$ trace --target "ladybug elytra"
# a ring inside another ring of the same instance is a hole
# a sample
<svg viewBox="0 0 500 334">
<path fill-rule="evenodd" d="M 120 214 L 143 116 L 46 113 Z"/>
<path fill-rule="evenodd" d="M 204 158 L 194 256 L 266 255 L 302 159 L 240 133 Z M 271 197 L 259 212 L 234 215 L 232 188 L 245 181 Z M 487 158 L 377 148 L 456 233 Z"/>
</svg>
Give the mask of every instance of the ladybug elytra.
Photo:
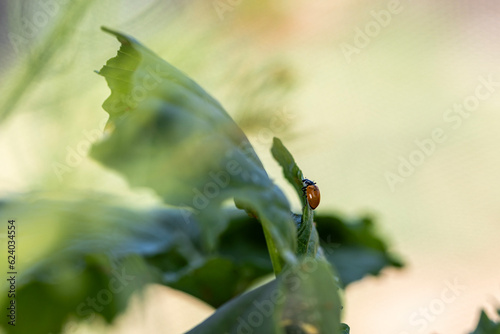
<svg viewBox="0 0 500 334">
<path fill-rule="evenodd" d="M 308 204 L 313 210 L 319 205 L 320 199 L 320 192 L 318 187 L 315 182 L 312 181 L 308 179 L 304 179 L 302 180 L 304 187 L 303 185 L 302 189 L 306 196 Z"/>
</svg>

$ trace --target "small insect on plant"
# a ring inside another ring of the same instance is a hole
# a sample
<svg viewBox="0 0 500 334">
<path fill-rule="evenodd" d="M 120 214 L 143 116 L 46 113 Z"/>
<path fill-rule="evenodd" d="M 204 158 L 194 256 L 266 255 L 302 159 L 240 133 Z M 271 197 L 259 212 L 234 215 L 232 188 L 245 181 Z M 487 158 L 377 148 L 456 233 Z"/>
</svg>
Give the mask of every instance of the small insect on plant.
<svg viewBox="0 0 500 334">
<path fill-rule="evenodd" d="M 313 210 L 319 205 L 320 201 L 320 193 L 319 188 L 316 184 L 316 183 L 308 179 L 303 179 L 302 181 L 304 185 L 302 188 L 303 191 L 306 196 L 308 204 Z"/>
</svg>

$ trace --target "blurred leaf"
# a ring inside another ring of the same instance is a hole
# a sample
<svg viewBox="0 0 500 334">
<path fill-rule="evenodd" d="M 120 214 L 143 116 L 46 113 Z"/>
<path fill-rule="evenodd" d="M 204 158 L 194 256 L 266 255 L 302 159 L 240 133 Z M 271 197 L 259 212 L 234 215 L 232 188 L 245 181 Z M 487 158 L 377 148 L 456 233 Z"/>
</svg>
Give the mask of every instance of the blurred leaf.
<svg viewBox="0 0 500 334">
<path fill-rule="evenodd" d="M 272 271 L 261 228 L 256 224 L 254 219 L 241 215 L 232 215 L 228 228 L 221 236 L 221 240 L 212 259 L 226 259 L 232 262 L 218 261 L 214 263 L 221 265 L 220 270 L 224 272 L 229 269 L 234 270 L 233 281 L 224 283 L 228 292 L 223 293 L 224 297 L 219 299 L 215 292 L 218 288 L 217 283 L 223 281 L 224 277 L 202 277 L 199 270 L 207 270 L 202 266 L 206 265 L 205 258 L 197 263 L 194 258 L 182 257 L 183 266 L 173 270 L 161 270 L 169 277 L 175 277 L 175 281 L 171 278 L 165 283 L 192 294 L 214 306 L 218 306 L 229 297 L 233 297 L 245 290 L 253 280 Z M 325 250 L 326 257 L 337 269 L 340 277 L 345 285 L 362 278 L 368 274 L 376 274 L 383 268 L 387 266 L 400 266 L 401 264 L 392 254 L 388 253 L 385 243 L 375 234 L 373 226 L 360 228 L 359 224 L 363 224 L 363 220 L 353 223 L 337 216 L 320 216 L 317 220 L 321 222 L 318 226 L 321 232 L 333 233 L 333 230 L 338 231 L 336 238 L 332 238 L 332 234 L 324 234 L 327 240 L 322 240 L 322 246 Z M 160 253 L 157 257 L 171 261 L 177 257 L 172 253 Z M 180 233 L 178 237 L 174 235 L 173 239 L 178 239 L 180 244 L 187 245 L 194 241 L 182 238 Z M 195 279 L 191 276 L 197 276 L 198 285 L 205 288 L 197 289 L 191 282 Z M 196 265 L 191 265 L 187 271 L 184 266 L 190 261 Z M 173 231 L 177 227 L 171 226 L 168 230 Z M 297 214 L 298 224 L 301 216 Z M 334 221 L 332 226 L 327 225 Z"/>
<path fill-rule="evenodd" d="M 8 84 L 9 89 L 3 100 L 0 104 L 0 122 L 2 122 L 14 109 L 21 99 L 29 90 L 34 82 L 36 84 L 38 76 L 46 69 L 60 48 L 61 49 L 70 41 L 76 30 L 68 28 L 77 26 L 78 22 L 85 17 L 85 13 L 92 5 L 95 0 L 79 0 L 66 5 L 61 11 L 57 23 L 52 29 L 47 37 L 35 49 L 29 57 L 25 57 L 25 62 L 20 75 L 16 75 L 13 81 Z M 22 34 L 11 33 L 12 42 L 16 49 L 23 47 L 29 42 Z M 19 26 L 26 29 L 22 24 L 27 24 L 24 22 Z M 19 54 L 21 50 L 16 50 Z"/>
<path fill-rule="evenodd" d="M 18 312 L 32 321 L 20 323 L 16 328 L 26 329 L 26 332 L 37 332 L 33 328 L 42 328 L 44 332 L 58 332 L 68 319 L 91 320 L 97 315 L 101 315 L 109 322 L 126 307 L 131 294 L 150 282 L 160 282 L 191 294 L 216 307 L 246 290 L 258 278 L 273 271 L 262 230 L 256 220 L 250 219 L 240 212 L 228 214 L 231 218 L 231 223 L 221 236 L 220 249 L 209 255 L 202 250 L 198 223 L 194 219 L 185 224 L 185 210 L 172 209 L 136 210 L 119 205 L 116 201 L 98 194 L 88 194 L 88 198 L 66 194 L 67 199 L 49 199 L 51 194 L 41 193 L 3 202 L 0 208 L 0 215 L 14 218 L 19 222 L 19 243 L 23 245 L 23 266 L 17 279 L 17 292 Z M 118 277 L 124 277 L 126 288 L 116 287 L 121 291 L 112 294 L 112 301 L 107 302 L 112 283 Z M 44 239 L 49 235 L 57 236 L 46 249 L 34 240 Z M 0 305 L 7 307 L 7 292 L 3 291 Z M 47 306 L 40 310 L 38 301 L 42 298 Z M 42 254 L 33 261 L 28 261 L 38 252 Z M 41 233 L 40 228 L 48 234 Z"/>
<path fill-rule="evenodd" d="M 221 234 L 219 246 L 217 250 L 221 255 L 230 258 L 234 261 L 241 264 L 252 263 L 270 272 L 272 271 L 272 267 L 270 263 L 264 235 L 256 219 L 248 217 L 239 212 L 230 216 L 230 222 L 227 229 Z"/>
<path fill-rule="evenodd" d="M 316 256 L 320 258 L 325 258 L 335 267 L 342 282 L 345 286 L 370 274 L 376 275 L 379 271 L 388 266 L 401 267 L 402 263 L 398 258 L 387 250 L 387 245 L 375 232 L 375 223 L 370 221 L 366 226 L 366 219 L 351 221 L 336 215 L 320 216 L 316 217 L 318 231 L 323 237 Z M 269 258 L 260 226 L 256 224 L 254 219 L 241 214 L 232 216 L 228 229 L 221 236 L 221 240 L 215 254 L 226 259 L 230 259 L 245 272 L 250 271 L 253 278 L 270 273 L 272 269 L 269 264 Z M 227 285 L 230 291 L 236 286 L 248 286 L 244 276 L 239 279 L 234 276 L 235 283 Z M 299 230 L 302 215 L 295 215 L 295 219 Z M 217 305 L 202 295 L 194 294 L 212 305 Z M 231 295 L 234 296 L 244 291 L 236 288 Z M 311 242 L 318 237 L 316 229 L 312 229 L 316 236 L 311 237 Z M 165 255 L 166 258 L 173 259 L 172 255 Z M 183 245 L 188 241 L 182 240 Z"/>
<path fill-rule="evenodd" d="M 141 258 L 134 256 L 124 258 L 118 263 L 112 264 L 105 256 L 88 256 L 82 259 L 75 259 L 83 268 L 79 273 L 72 273 L 67 277 L 61 278 L 61 274 L 66 274 L 59 269 L 55 281 L 46 281 L 34 280 L 24 284 L 19 283 L 16 295 L 17 312 L 18 318 L 15 327 L 7 326 L 3 328 L 9 333 L 58 333 L 66 321 L 70 319 L 77 319 L 81 321 L 91 321 L 99 314 L 109 323 L 118 315 L 125 310 L 129 299 L 134 292 L 140 291 L 149 280 L 144 278 L 147 269 Z M 39 304 L 43 300 L 43 307 Z M 6 304 L 2 303 L 2 307 L 6 307 Z"/>
<path fill-rule="evenodd" d="M 388 249 L 386 244 L 375 232 L 374 221 L 370 218 L 364 218 L 353 221 L 348 221 L 338 216 L 332 215 L 324 215 L 315 217 L 316 227 L 321 238 L 321 245 L 329 262 L 333 263 L 338 270 L 342 283 L 346 286 L 354 281 L 362 279 L 367 274 L 377 275 L 385 266 L 403 267 L 403 263 L 393 254 Z"/>
<path fill-rule="evenodd" d="M 125 309 L 132 293 L 141 290 L 146 283 L 158 281 L 159 277 L 150 271 L 142 258 L 130 251 L 121 253 L 126 236 L 133 232 L 132 225 L 147 219 L 147 214 L 132 211 L 116 206 L 96 196 L 93 200 L 57 200 L 41 199 L 49 194 L 22 197 L 17 200 L 6 201 L 0 208 L 1 217 L 12 217 L 16 220 L 17 232 L 16 243 L 20 245 L 19 251 L 23 260 L 16 265 L 16 311 L 19 317 L 15 327 L 8 326 L 3 321 L 1 325 L 8 333 L 58 333 L 68 319 L 91 320 L 100 315 L 109 322 L 117 315 Z M 11 303 L 6 291 L 2 291 L 0 302 L 2 308 Z M 44 247 L 43 240 L 54 236 L 48 247 Z M 41 255 L 35 262 L 31 259 L 39 251 Z"/>
<path fill-rule="evenodd" d="M 285 268 L 277 278 L 271 282 L 259 287 L 232 300 L 217 310 L 215 314 L 187 333 L 189 334 L 206 333 L 300 333 L 337 333 L 340 325 L 340 303 L 337 293 L 337 288 L 329 264 L 323 261 L 307 257 L 297 265 Z"/>
<path fill-rule="evenodd" d="M 275 160 L 279 163 L 283 170 L 283 175 L 295 189 L 297 194 L 304 206 L 307 204 L 302 190 L 304 177 L 302 172 L 296 163 L 293 157 L 286 147 L 285 147 L 280 139 L 273 137 L 273 144 L 271 150 L 273 156 Z"/>
<path fill-rule="evenodd" d="M 250 333 L 254 332 L 249 322 L 249 318 L 251 314 L 255 314 L 256 319 L 252 321 L 253 327 L 258 327 L 258 332 L 267 333 L 279 333 L 279 321 L 278 308 L 282 305 L 277 300 L 277 295 L 283 293 L 278 284 L 276 279 L 266 284 L 235 298 L 219 308 L 213 315 L 191 330 L 186 334 L 211 333 L 243 333 L 243 331 Z"/>
<path fill-rule="evenodd" d="M 167 232 L 179 240 L 167 249 L 147 258 L 148 263 L 159 269 L 163 276 L 163 283 L 177 289 L 181 290 L 199 298 L 213 306 L 217 307 L 245 291 L 257 278 L 272 273 L 273 269 L 267 249 L 262 229 L 255 219 L 250 219 L 239 214 L 230 220 L 227 230 L 222 233 L 220 242 L 214 252 L 207 254 L 195 246 L 200 243 L 195 233 L 189 239 L 173 224 L 169 224 Z M 162 220 L 168 219 L 168 211 L 163 214 Z M 188 225 L 197 226 L 197 222 L 193 221 Z"/>
<path fill-rule="evenodd" d="M 107 128 L 112 130 L 107 138 L 93 146 L 91 154 L 95 159 L 123 174 L 132 185 L 153 188 L 168 204 L 190 207 L 202 225 L 203 243 L 210 250 L 214 249 L 217 238 L 226 226 L 227 220 L 221 209 L 222 202 L 228 198 L 234 198 L 238 205 L 257 215 L 264 230 L 275 272 L 279 272 L 284 262 L 295 263 L 296 238 L 288 203 L 281 190 L 272 183 L 244 134 L 218 103 L 192 80 L 133 39 L 123 34 L 103 29 L 117 37 L 122 45 L 116 57 L 109 60 L 99 73 L 105 77 L 111 90 L 111 95 L 102 106 L 110 115 Z"/>
<path fill-rule="evenodd" d="M 403 264 L 396 255 L 388 251 L 386 243 L 382 238 L 375 233 L 375 222 L 366 218 L 352 221 L 337 215 L 321 215 L 316 217 L 318 233 L 321 237 L 321 245 L 318 249 L 317 256 L 326 258 L 335 268 L 344 286 L 361 279 L 368 274 L 376 275 L 384 268 L 390 266 L 400 268 Z M 242 216 L 231 219 L 230 228 L 222 234 L 222 240 L 217 251 L 227 256 L 234 254 L 233 262 L 242 259 L 249 259 L 248 262 L 264 270 L 266 266 L 259 266 L 258 263 L 266 263 L 268 257 L 263 240 L 256 242 L 258 234 L 262 234 L 259 226 L 253 223 L 254 219 Z M 299 229 L 301 222 L 301 215 L 295 215 L 296 222 Z M 237 229 L 240 225 L 241 230 Z M 229 233 L 232 229 L 233 233 Z"/>
<path fill-rule="evenodd" d="M 238 124 L 247 134 L 254 132 L 259 133 L 262 129 L 270 126 L 281 134 L 285 134 L 288 126 L 295 116 L 286 111 L 286 98 L 288 93 L 296 84 L 295 76 L 290 66 L 281 57 L 276 60 L 270 60 L 268 56 L 266 59 L 254 63 L 251 71 L 241 66 L 236 66 L 243 69 L 235 71 L 232 67 L 232 77 L 231 84 L 235 87 L 241 88 L 236 95 L 233 89 L 225 100 L 236 99 L 235 104 L 234 117 Z M 256 65 L 262 62 L 262 65 Z"/>
<path fill-rule="evenodd" d="M 479 322 L 477 328 L 470 334 L 500 334 L 500 322 L 495 323 L 495 322 L 489 319 L 487 315 L 484 311 L 481 311 Z M 498 310 L 498 314 L 500 315 L 500 310 Z"/>
</svg>

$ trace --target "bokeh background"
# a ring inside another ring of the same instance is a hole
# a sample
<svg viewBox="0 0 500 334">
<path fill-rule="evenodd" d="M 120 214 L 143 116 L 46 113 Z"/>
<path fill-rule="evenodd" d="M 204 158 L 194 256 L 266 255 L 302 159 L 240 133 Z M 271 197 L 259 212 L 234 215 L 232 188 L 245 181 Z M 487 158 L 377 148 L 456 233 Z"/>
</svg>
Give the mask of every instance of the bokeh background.
<svg viewBox="0 0 500 334">
<path fill-rule="evenodd" d="M 116 52 L 118 42 L 99 30 L 102 25 L 130 34 L 198 82 L 220 102 L 246 133 L 273 179 L 286 191 L 295 208 L 300 208 L 269 152 L 273 135 L 282 138 L 308 177 L 315 180 L 321 188 L 322 202 L 317 211 L 338 212 L 354 216 L 369 212 L 379 219 L 380 231 L 408 264 L 404 270 L 386 270 L 381 277 L 365 279 L 349 286 L 345 293 L 344 322 L 350 325 L 352 333 L 465 333 L 475 328 L 480 308 L 486 308 L 491 315 L 500 302 L 500 158 L 499 153 L 500 131 L 500 4 L 492 0 L 476 1 L 227 1 L 89 1 L 35 0 L 31 1 L 0 1 L 0 80 L 1 84 L 0 191 L 2 196 L 37 190 L 85 189 L 118 194 L 138 207 L 149 205 L 157 200 L 149 190 L 129 188 L 126 182 L 86 157 L 88 137 L 97 140 L 107 118 L 100 105 L 110 93 L 104 80 L 94 73 Z M 212 309 L 191 297 L 165 287 L 150 286 L 144 307 L 136 300 L 110 331 L 115 332 L 181 333 L 211 314 Z M 443 140 L 430 145 L 431 154 L 420 153 L 418 142 L 429 142 L 434 131 L 441 131 Z M 71 149 L 82 153 L 63 174 L 56 166 L 66 160 Z M 402 159 L 416 162 L 410 171 L 399 172 Z M 106 330 L 95 324 L 77 329 L 82 333 Z M 469 103 L 463 115 L 453 110 L 454 106 Z M 489 96 L 473 98 L 480 92 Z"/>
</svg>

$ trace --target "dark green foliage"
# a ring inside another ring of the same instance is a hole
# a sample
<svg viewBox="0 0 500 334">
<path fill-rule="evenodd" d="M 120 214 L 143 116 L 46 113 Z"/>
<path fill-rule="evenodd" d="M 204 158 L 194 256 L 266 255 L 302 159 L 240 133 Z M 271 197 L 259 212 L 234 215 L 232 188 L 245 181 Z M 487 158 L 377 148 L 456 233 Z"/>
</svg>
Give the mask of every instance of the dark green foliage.
<svg viewBox="0 0 500 334">
<path fill-rule="evenodd" d="M 290 333 L 292 328 L 314 328 L 317 333 L 336 333 L 339 327 L 340 303 L 335 288 L 334 276 L 326 262 L 308 257 L 295 266 L 285 268 L 276 279 L 231 301 L 217 310 L 215 314 L 198 326 L 189 332 L 189 334 L 206 333 L 240 333 L 244 332 L 267 333 Z"/>
<path fill-rule="evenodd" d="M 388 250 L 388 246 L 375 232 L 375 224 L 372 218 L 367 217 L 350 221 L 335 215 L 320 215 L 315 218 L 317 228 L 321 239 L 321 244 L 324 250 L 326 258 L 332 263 L 334 263 L 339 273 L 342 283 L 346 286 L 354 281 L 359 280 L 368 274 L 376 275 L 384 268 L 388 266 L 399 267 L 403 266 L 402 261 L 396 256 Z"/>
<path fill-rule="evenodd" d="M 481 311 L 481 312 L 478 325 L 476 329 L 472 332 L 469 334 L 500 334 L 500 322 L 495 322 L 489 319 L 487 315 L 484 311 Z M 498 313 L 500 316 L 500 310 L 499 308 Z"/>
</svg>

